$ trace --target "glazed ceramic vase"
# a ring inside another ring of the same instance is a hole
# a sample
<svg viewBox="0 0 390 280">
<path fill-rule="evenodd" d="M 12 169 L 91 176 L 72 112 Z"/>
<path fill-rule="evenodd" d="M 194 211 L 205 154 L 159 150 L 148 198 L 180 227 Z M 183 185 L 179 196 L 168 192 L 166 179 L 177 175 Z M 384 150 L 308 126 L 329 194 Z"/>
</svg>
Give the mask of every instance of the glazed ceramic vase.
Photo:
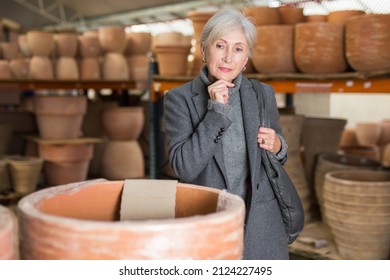
<svg viewBox="0 0 390 280">
<path fill-rule="evenodd" d="M 244 202 L 240 197 L 212 188 L 186 184 L 176 184 L 172 194 L 175 202 L 172 209 L 173 217 L 169 216 L 151 219 L 132 219 L 119 221 L 124 181 L 91 180 L 44 189 L 21 199 L 18 204 L 21 242 L 21 259 L 40 259 L 107 260 L 111 259 L 138 260 L 174 260 L 241 259 L 243 251 L 243 232 L 245 209 Z M 146 211 L 155 207 L 156 199 L 152 198 L 141 205 Z M 161 184 L 156 179 L 153 184 Z M 154 196 L 161 197 L 156 192 Z M 136 207 L 141 211 L 141 207 Z"/>
</svg>

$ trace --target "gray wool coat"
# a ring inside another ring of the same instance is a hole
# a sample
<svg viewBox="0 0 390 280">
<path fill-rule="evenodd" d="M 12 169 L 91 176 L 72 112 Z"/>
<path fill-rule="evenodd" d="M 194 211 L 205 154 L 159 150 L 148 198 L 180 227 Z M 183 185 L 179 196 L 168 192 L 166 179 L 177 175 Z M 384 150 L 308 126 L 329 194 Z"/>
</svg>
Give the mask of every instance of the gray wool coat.
<svg viewBox="0 0 390 280">
<path fill-rule="evenodd" d="M 164 96 L 164 124 L 170 164 L 181 182 L 200 185 L 222 189 L 226 189 L 227 178 L 221 142 L 217 140 L 217 135 L 229 129 L 231 122 L 227 117 L 213 110 L 207 110 L 209 96 L 206 87 L 199 76 L 192 81 L 171 90 Z M 244 252 L 243 259 L 288 259 L 288 241 L 278 204 L 261 163 L 261 152 L 257 142 L 257 135 L 260 124 L 259 111 L 261 107 L 258 101 L 257 95 L 251 82 L 246 77 L 242 77 L 240 90 L 242 111 L 250 173 L 249 184 L 249 193 L 246 199 L 247 208 L 244 238 Z M 263 84 L 268 105 L 267 112 L 271 122 L 271 126 L 278 134 L 282 141 L 286 146 L 278 120 L 279 118 L 274 92 L 271 86 Z M 287 156 L 280 160 L 285 161 Z"/>
</svg>

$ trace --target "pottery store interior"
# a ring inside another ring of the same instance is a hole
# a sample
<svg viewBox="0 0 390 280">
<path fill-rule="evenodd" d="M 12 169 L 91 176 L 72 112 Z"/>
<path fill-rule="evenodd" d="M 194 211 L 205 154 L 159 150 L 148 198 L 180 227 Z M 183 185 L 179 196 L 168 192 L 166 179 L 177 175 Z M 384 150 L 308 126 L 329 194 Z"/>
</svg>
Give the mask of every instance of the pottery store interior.
<svg viewBox="0 0 390 280">
<path fill-rule="evenodd" d="M 269 84 L 274 88 L 284 136 L 288 145 L 288 158 L 285 167 L 301 199 L 305 215 L 305 226 L 297 240 L 289 246 L 290 260 L 390 260 L 390 0 L 263 0 L 252 1 L 224 0 L 197 1 L 43 0 L 6 0 L 0 2 L 0 259 L 240 259 L 242 250 L 242 226 L 245 209 L 243 202 L 234 195 L 207 187 L 180 183 L 169 163 L 163 118 L 164 94 L 169 90 L 192 80 L 203 66 L 200 39 L 204 24 L 220 8 L 237 7 L 253 18 L 258 37 L 253 53 L 244 70 L 244 76 Z M 197 250 L 178 236 L 188 236 L 202 248 Z M 229 236 L 234 231 L 238 232 L 235 239 L 218 239 L 214 236 Z M 198 237 L 200 227 L 207 229 L 200 242 Z M 152 242 L 164 242 L 164 246 L 146 247 Z"/>
</svg>

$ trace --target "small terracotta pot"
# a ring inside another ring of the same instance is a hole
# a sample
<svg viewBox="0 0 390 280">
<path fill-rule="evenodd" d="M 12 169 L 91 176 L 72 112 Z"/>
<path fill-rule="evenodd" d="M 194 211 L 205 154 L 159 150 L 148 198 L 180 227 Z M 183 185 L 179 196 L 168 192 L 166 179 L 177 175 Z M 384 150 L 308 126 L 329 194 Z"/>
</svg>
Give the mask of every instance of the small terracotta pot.
<svg viewBox="0 0 390 280">
<path fill-rule="evenodd" d="M 276 25 L 281 23 L 281 17 L 278 8 L 269 7 L 263 6 L 249 6 L 244 9 L 245 14 L 248 16 L 253 18 L 256 26 L 263 25 Z"/>
<path fill-rule="evenodd" d="M 12 80 L 14 77 L 10 66 L 8 60 L 0 60 L 0 80 Z"/>
<path fill-rule="evenodd" d="M 47 57 L 45 56 L 34 56 L 30 59 L 29 70 L 29 75 L 30 79 L 35 80 L 53 80 L 54 78 L 54 69 L 52 61 Z"/>
<path fill-rule="evenodd" d="M 61 34 L 56 34 L 54 35 L 55 47 L 57 55 L 61 57 L 75 57 L 78 49 L 78 38 L 77 34 L 73 33 L 59 33 Z"/>
<path fill-rule="evenodd" d="M 29 75 L 29 61 L 28 59 L 20 58 L 19 59 L 15 59 L 11 60 L 9 64 L 14 77 L 16 78 L 14 79 L 24 80 L 28 79 Z"/>
<path fill-rule="evenodd" d="M 330 12 L 329 13 L 327 17 L 327 21 L 333 23 L 338 23 L 345 24 L 346 21 L 350 18 L 354 16 L 363 15 L 365 14 L 365 12 L 361 10 L 342 10 L 338 11 L 334 11 Z"/>
<path fill-rule="evenodd" d="M 79 68 L 75 59 L 75 58 L 68 56 L 58 57 L 56 64 L 56 76 L 57 80 L 78 80 L 79 78 Z"/>
<path fill-rule="evenodd" d="M 42 171 L 43 159 L 37 157 L 33 157 L 9 156 L 7 159 L 9 167 L 10 172 L 10 176 L 13 188 L 17 193 L 23 194 L 27 194 L 33 192 L 37 189 L 37 185 Z"/>
<path fill-rule="evenodd" d="M 105 54 L 103 62 L 103 68 L 102 72 L 104 80 L 129 80 L 129 68 L 126 59 L 124 55 L 120 53 L 119 53 L 110 52 Z"/>
<path fill-rule="evenodd" d="M 15 260 L 18 256 L 16 243 L 15 236 L 17 236 L 16 229 L 16 222 L 17 224 L 16 218 L 13 212 L 7 208 L 0 205 L 0 260 Z"/>
<path fill-rule="evenodd" d="M 103 26 L 99 27 L 98 33 L 100 45 L 105 53 L 113 52 L 114 53 L 118 53 L 122 54 L 124 52 L 126 45 L 126 35 L 124 27 L 114 26 Z"/>
<path fill-rule="evenodd" d="M 21 51 L 24 56 L 24 57 L 28 58 L 31 57 L 32 54 L 27 41 L 27 36 L 24 34 L 22 34 L 18 36 L 18 44 Z"/>
<path fill-rule="evenodd" d="M 139 55 L 133 55 L 127 56 L 127 60 L 129 68 L 129 72 L 130 80 L 137 81 L 144 81 L 148 80 L 149 74 L 149 65 L 150 61 L 149 57 L 143 54 Z"/>
<path fill-rule="evenodd" d="M 156 46 L 156 51 L 159 70 L 159 75 L 184 75 L 187 73 L 188 61 L 188 57 L 190 49 L 190 46 L 178 46 L 180 45 L 172 46 L 164 46 Z"/>
<path fill-rule="evenodd" d="M 327 15 L 306 15 L 305 17 L 305 21 L 308 22 L 327 22 Z"/>
<path fill-rule="evenodd" d="M 175 200 L 175 218 L 119 221 L 119 212 L 124 181 L 116 181 L 94 180 L 44 189 L 21 199 L 18 205 L 20 223 L 21 249 L 21 259 L 28 259 L 134 259 L 153 259 L 157 260 L 188 259 L 204 260 L 209 259 L 241 259 L 243 250 L 243 233 L 245 206 L 243 200 L 237 196 L 212 188 L 186 184 L 177 184 Z"/>
<path fill-rule="evenodd" d="M 147 32 L 129 32 L 131 33 L 126 33 L 126 45 L 125 54 L 128 55 L 143 55 L 145 56 L 151 49 L 152 40 L 152 36 L 151 33 Z"/>
<path fill-rule="evenodd" d="M 381 124 L 376 122 L 358 122 L 356 125 L 356 135 L 359 145 L 377 145 L 379 141 L 381 133 Z"/>
<path fill-rule="evenodd" d="M 200 44 L 200 39 L 203 28 L 206 23 L 215 13 L 215 11 L 214 11 L 193 10 L 188 12 L 188 18 L 192 21 L 194 29 L 194 38 L 198 44 L 199 42 Z"/>
<path fill-rule="evenodd" d="M 7 60 L 11 60 L 15 59 L 22 58 L 20 51 L 19 53 L 19 48 L 17 43 L 11 42 L 2 42 L 1 45 L 2 54 L 3 58 Z"/>
<path fill-rule="evenodd" d="M 341 139 L 340 142 L 340 146 L 354 146 L 358 145 L 358 142 L 356 134 L 356 129 L 354 128 L 345 128 L 342 133 Z"/>
<path fill-rule="evenodd" d="M 46 57 L 50 55 L 54 49 L 55 46 L 54 37 L 52 33 L 43 31 L 30 31 L 26 33 L 28 46 L 33 56 L 46 56 Z"/>
<path fill-rule="evenodd" d="M 98 58 L 94 57 L 85 57 L 81 59 L 79 67 L 80 77 L 81 80 L 100 80 L 101 78 L 101 67 Z"/>
<path fill-rule="evenodd" d="M 101 48 L 98 36 L 97 34 L 93 35 L 84 35 L 80 36 L 79 37 L 79 52 L 82 58 L 92 57 L 96 57 L 100 56 L 102 51 Z"/>
<path fill-rule="evenodd" d="M 140 135 L 144 125 L 144 116 L 143 107 L 139 106 L 140 107 L 123 107 L 109 108 L 104 110 L 102 117 L 102 122 L 104 130 L 110 140 L 137 140 Z"/>
<path fill-rule="evenodd" d="M 303 12 L 303 8 L 296 7 L 290 6 L 281 6 L 277 8 L 280 15 L 281 20 L 281 24 L 292 25 L 306 21 Z"/>
</svg>

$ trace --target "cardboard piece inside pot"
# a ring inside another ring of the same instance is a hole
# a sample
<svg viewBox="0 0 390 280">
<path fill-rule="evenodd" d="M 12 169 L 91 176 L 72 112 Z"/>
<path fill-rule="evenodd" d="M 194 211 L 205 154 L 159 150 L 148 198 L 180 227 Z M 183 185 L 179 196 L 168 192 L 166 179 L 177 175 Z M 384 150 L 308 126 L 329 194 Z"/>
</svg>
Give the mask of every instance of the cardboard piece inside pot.
<svg viewBox="0 0 390 280">
<path fill-rule="evenodd" d="M 175 218 L 175 212 L 176 190 L 177 180 L 156 180 L 133 179 L 125 181 L 122 193 L 120 215 L 120 220 L 137 220 L 160 219 L 171 219 Z"/>
</svg>

